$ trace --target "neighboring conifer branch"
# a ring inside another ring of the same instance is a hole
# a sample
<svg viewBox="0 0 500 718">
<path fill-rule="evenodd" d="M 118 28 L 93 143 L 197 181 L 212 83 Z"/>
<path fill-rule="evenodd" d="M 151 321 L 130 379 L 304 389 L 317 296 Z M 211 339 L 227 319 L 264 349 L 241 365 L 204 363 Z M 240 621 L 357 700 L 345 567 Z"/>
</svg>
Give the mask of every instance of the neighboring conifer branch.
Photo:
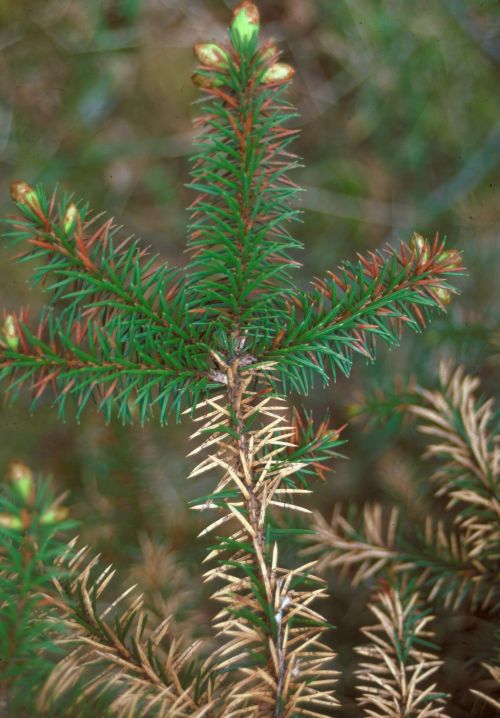
<svg viewBox="0 0 500 718">
<path fill-rule="evenodd" d="M 118 608 L 134 588 L 129 588 L 111 603 L 102 604 L 103 594 L 116 572 L 110 566 L 100 573 L 96 569 L 98 558 L 91 559 L 86 548 L 74 551 L 74 541 L 69 546 L 68 556 L 62 558 L 61 563 L 70 574 L 68 580 L 55 580 L 56 594 L 47 594 L 47 601 L 57 608 L 59 621 L 64 622 L 67 636 L 59 642 L 72 650 L 55 668 L 38 701 L 39 706 L 46 711 L 70 693 L 76 706 L 91 700 L 106 705 L 111 715 L 121 718 L 138 714 L 146 718 L 200 718 L 211 715 L 210 711 L 222 697 L 221 678 L 215 678 L 209 663 L 201 664 L 194 659 L 201 643 L 197 642 L 185 647 L 170 634 L 170 618 L 166 618 L 151 632 L 146 631 L 147 617 L 142 610 L 142 596 L 129 601 L 123 609 Z"/>
<path fill-rule="evenodd" d="M 372 382 L 362 391 L 358 391 L 354 401 L 346 408 L 351 419 L 363 419 L 368 429 L 374 429 L 394 423 L 399 427 L 405 419 L 409 419 L 409 407 L 419 403 L 419 398 L 416 392 L 416 381 L 414 377 L 407 378 L 400 376 L 386 376 L 382 386 L 377 382 Z"/>
<path fill-rule="evenodd" d="M 363 659 L 356 674 L 358 678 L 358 689 L 363 695 L 357 700 L 367 718 L 447 718 L 443 703 L 444 694 L 436 692 L 436 683 L 430 683 L 430 679 L 443 664 L 430 649 L 437 648 L 429 642 L 433 635 L 427 626 L 434 618 L 420 608 L 418 594 L 413 586 L 389 587 L 379 590 L 369 607 L 376 619 L 376 624 L 362 629 L 364 636 L 371 642 L 356 649 Z"/>
<path fill-rule="evenodd" d="M 65 520 L 67 512 L 61 505 L 62 497 L 56 500 L 48 484 L 34 478 L 31 469 L 16 461 L 10 466 L 9 482 L 0 493 L 0 711 L 2 715 L 18 715 L 24 710 L 32 714 L 36 696 L 52 668 L 56 654 L 53 643 L 57 633 L 62 631 L 62 622 L 54 620 L 53 612 L 44 600 L 42 596 L 59 572 L 54 567 L 54 562 L 66 549 L 57 535 L 72 525 Z"/>
<path fill-rule="evenodd" d="M 271 508 L 306 511 L 293 500 L 309 490 L 298 479 L 298 473 L 305 465 L 288 460 L 287 453 L 294 432 L 282 416 L 287 406 L 268 390 L 252 391 L 249 386 L 258 382 L 259 374 L 251 370 L 242 372 L 237 361 L 226 367 L 227 396 L 223 394 L 203 402 L 198 408 L 206 412 L 196 419 L 203 424 L 193 437 L 207 437 L 191 454 L 210 448 L 210 453 L 191 473 L 191 478 L 219 468 L 224 473 L 213 493 L 194 502 L 197 510 L 214 509 L 223 514 L 201 533 L 206 534 L 229 522 L 237 524 L 234 531 L 228 538 L 220 538 L 207 559 L 217 559 L 219 565 L 206 573 L 206 580 L 222 580 L 225 585 L 214 594 L 225 606 L 216 618 L 216 626 L 226 640 L 219 652 L 219 670 L 238 672 L 241 677 L 232 685 L 228 706 L 243 716 L 285 718 L 296 716 L 322 716 L 321 708 L 337 705 L 333 693 L 336 674 L 329 666 L 334 654 L 320 641 L 327 625 L 319 614 L 309 606 L 312 601 L 325 595 L 324 583 L 311 573 L 315 562 L 291 570 L 279 567 L 277 540 L 288 532 L 273 525 L 270 515 Z"/>
<path fill-rule="evenodd" d="M 500 436 L 495 431 L 495 417 L 493 413 L 493 400 L 478 399 L 476 395 L 480 379 L 466 375 L 462 368 L 452 371 L 450 364 L 443 363 L 440 368 L 440 388 L 435 391 L 421 389 L 417 392 L 421 401 L 410 409 L 421 421 L 419 430 L 432 440 L 426 452 L 426 457 L 439 459 L 441 465 L 432 476 L 439 487 L 437 495 L 448 498 L 448 510 L 455 514 L 455 520 L 464 534 L 470 557 L 498 561 L 500 554 Z"/>
<path fill-rule="evenodd" d="M 339 505 L 335 506 L 330 523 L 318 512 L 314 512 L 314 533 L 308 541 L 311 545 L 305 550 L 306 554 L 319 555 L 317 570 L 322 574 L 327 569 L 336 569 L 342 577 L 349 575 L 352 583 L 355 586 L 382 572 L 389 566 L 394 570 L 398 569 L 398 558 L 403 564 L 403 558 L 396 548 L 397 531 L 400 525 L 399 511 L 395 508 L 386 516 L 382 507 L 377 504 L 363 506 L 362 512 L 353 509 L 344 517 L 344 508 Z"/>
<path fill-rule="evenodd" d="M 319 513 L 315 517 L 316 535 L 311 539 L 313 546 L 308 550 L 313 553 L 322 550 L 319 568 L 336 567 L 344 573 L 350 572 L 354 583 L 366 580 L 390 567 L 396 572 L 414 571 L 420 586 L 424 587 L 430 600 L 441 599 L 448 606 L 456 608 L 467 603 L 472 607 L 495 613 L 500 609 L 500 598 L 497 581 L 500 552 L 500 506 L 498 476 L 499 458 L 498 438 L 494 430 L 494 418 L 491 401 L 477 400 L 475 394 L 480 382 L 465 375 L 461 368 L 453 372 L 448 365 L 443 364 L 440 371 L 441 387 L 434 392 L 415 387 L 410 411 L 422 420 L 421 431 L 432 439 L 426 455 L 445 460 L 433 475 L 438 487 L 436 495 L 448 498 L 447 510 L 451 521 L 437 521 L 428 516 L 424 526 L 413 529 L 396 508 L 384 514 L 380 506 L 365 506 L 362 512 L 351 511 L 346 518 L 340 507 L 336 506 L 330 525 Z M 452 531 L 448 527 L 452 520 L 455 526 Z"/>
<path fill-rule="evenodd" d="M 461 536 L 445 530 L 444 523 L 428 518 L 424 526 L 413 531 L 409 529 L 409 523 L 398 509 L 385 510 L 379 505 L 366 504 L 361 511 L 351 510 L 346 518 L 341 507 L 336 505 L 330 524 L 317 512 L 314 518 L 315 533 L 309 538 L 312 545 L 306 552 L 316 555 L 320 551 L 318 570 L 321 574 L 325 569 L 335 568 L 341 576 L 349 575 L 352 585 L 358 585 L 388 572 L 413 576 L 429 600 L 440 599 L 447 608 L 457 608 L 466 601 L 486 609 L 495 607 L 494 597 L 495 575 L 490 565 L 482 563 L 469 556 Z"/>
<path fill-rule="evenodd" d="M 192 637 L 204 622 L 205 617 L 199 609 L 200 597 L 200 583 L 196 581 L 183 564 L 180 557 L 168 546 L 145 535 L 140 535 L 139 542 L 141 551 L 139 559 L 129 572 L 130 580 L 140 586 L 144 596 L 144 606 L 146 611 L 157 619 L 162 620 L 166 616 L 171 616 L 171 626 L 174 633 L 178 635 L 182 634 L 184 639 Z"/>
<path fill-rule="evenodd" d="M 498 568 L 495 562 L 470 555 L 464 536 L 459 532 L 449 531 L 444 523 L 429 517 L 423 526 L 413 527 L 396 507 L 385 513 L 380 505 L 366 504 L 361 511 L 353 510 L 345 518 L 343 507 L 335 507 L 331 523 L 327 522 L 318 512 L 314 516 L 315 532 L 311 535 L 306 553 L 319 555 L 318 570 L 321 574 L 325 569 L 334 568 L 343 576 L 349 575 L 354 586 L 381 574 L 385 576 L 386 570 L 413 575 L 428 600 L 436 600 L 448 608 L 456 609 L 465 604 L 493 613 L 498 612 Z"/>
</svg>

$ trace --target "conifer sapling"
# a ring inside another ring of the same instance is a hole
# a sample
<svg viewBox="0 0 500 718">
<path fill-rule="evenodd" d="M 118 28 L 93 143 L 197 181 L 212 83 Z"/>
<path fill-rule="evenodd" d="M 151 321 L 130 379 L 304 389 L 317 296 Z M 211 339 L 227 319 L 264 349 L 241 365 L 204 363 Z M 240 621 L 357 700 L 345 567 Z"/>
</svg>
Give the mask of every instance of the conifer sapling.
<svg viewBox="0 0 500 718">
<path fill-rule="evenodd" d="M 292 255 L 301 245 L 288 230 L 298 213 L 295 202 L 299 189 L 288 174 L 298 166 L 290 147 L 298 131 L 289 125 L 298 116 L 284 96 L 295 71 L 280 60 L 275 44 L 261 40 L 258 6 L 247 0 L 235 9 L 227 43 L 200 43 L 194 47 L 199 66 L 192 80 L 204 93 L 194 150 L 191 188 L 194 193 L 188 242 L 189 260 L 185 269 L 168 267 L 137 242 L 119 238 L 116 225 L 83 205 L 16 181 L 11 189 L 21 217 L 10 220 L 9 238 L 23 245 L 20 261 L 35 260 L 34 283 L 44 283 L 48 306 L 34 324 L 25 312 L 6 315 L 0 342 L 0 375 L 14 393 L 28 384 L 35 404 L 50 389 L 62 414 L 69 398 L 76 402 L 78 417 L 92 401 L 107 420 L 115 413 L 123 420 L 179 417 L 184 410 L 196 423 L 194 455 L 201 457 L 190 478 L 208 473 L 219 478 L 210 494 L 193 502 L 193 509 L 215 514 L 202 533 L 215 535 L 205 578 L 214 582 L 214 598 L 222 605 L 214 624 L 220 640 L 212 668 L 226 682 L 196 715 L 289 718 L 329 715 L 336 704 L 333 653 L 324 640 L 329 627 L 316 608 L 316 600 L 325 596 L 325 583 L 315 575 L 315 561 L 289 567 L 281 560 L 282 544 L 302 531 L 279 522 L 279 512 L 310 513 L 300 502 L 343 440 L 327 423 L 316 433 L 311 417 L 296 415 L 292 423 L 286 399 L 291 391 L 307 394 L 318 377 L 326 384 L 339 371 L 348 375 L 355 355 L 374 360 L 376 339 L 395 346 L 405 325 L 419 332 L 433 311 L 445 308 L 453 291 L 448 280 L 461 271 L 458 252 L 447 250 L 438 236 L 430 243 L 417 234 L 406 244 L 358 257 L 314 280 L 309 291 L 297 289 L 295 279 L 299 265 Z"/>
</svg>

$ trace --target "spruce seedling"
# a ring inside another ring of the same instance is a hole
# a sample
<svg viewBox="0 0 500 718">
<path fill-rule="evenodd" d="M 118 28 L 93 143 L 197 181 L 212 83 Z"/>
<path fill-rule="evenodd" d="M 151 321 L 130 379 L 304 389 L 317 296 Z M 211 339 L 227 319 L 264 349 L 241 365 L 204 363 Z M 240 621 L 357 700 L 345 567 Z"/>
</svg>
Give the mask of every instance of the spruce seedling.
<svg viewBox="0 0 500 718">
<path fill-rule="evenodd" d="M 119 238 L 117 226 L 87 208 L 17 181 L 11 192 L 22 217 L 11 220 L 10 239 L 25 245 L 20 261 L 35 260 L 34 284 L 44 283 L 48 302 L 38 322 L 33 325 L 25 312 L 7 315 L 0 345 L 0 377 L 10 383 L 11 394 L 28 384 L 35 404 L 51 388 L 61 415 L 70 399 L 76 403 L 78 417 L 92 401 L 108 421 L 114 413 L 124 421 L 156 419 L 163 423 L 186 412 L 197 422 L 195 454 L 202 458 L 189 476 L 220 475 L 212 493 L 194 502 L 194 509 L 216 514 L 202 533 L 214 536 L 205 580 L 213 580 L 222 608 L 215 620 L 220 646 L 215 655 L 215 671 L 228 677 L 230 688 L 209 702 L 206 715 L 281 718 L 328 715 L 336 704 L 331 649 L 323 642 L 328 626 L 314 605 L 325 593 L 325 583 L 314 575 L 315 562 L 289 568 L 280 560 L 282 544 L 301 530 L 280 525 L 274 512 L 309 512 L 298 501 L 310 492 L 310 480 L 342 443 L 338 432 L 325 425 L 316 434 L 310 416 L 289 422 L 286 398 L 292 391 L 307 395 L 316 377 L 326 383 L 339 372 L 348 375 L 355 355 L 374 360 L 376 338 L 390 345 L 398 344 L 403 326 L 420 331 L 433 310 L 443 310 L 453 291 L 448 280 L 460 271 L 460 256 L 436 237 L 431 243 L 416 235 L 406 244 L 361 256 L 314 280 L 309 291 L 296 289 L 298 263 L 292 256 L 302 245 L 290 234 L 299 188 L 288 176 L 298 165 L 290 147 L 298 132 L 291 125 L 298 115 L 284 96 L 295 70 L 281 61 L 273 43 L 261 41 L 258 6 L 247 0 L 235 8 L 227 44 L 201 43 L 194 49 L 200 65 L 192 79 L 204 96 L 194 149 L 191 188 L 197 194 L 192 204 L 188 243 L 189 261 L 184 269 L 166 266 L 138 242 Z"/>
</svg>

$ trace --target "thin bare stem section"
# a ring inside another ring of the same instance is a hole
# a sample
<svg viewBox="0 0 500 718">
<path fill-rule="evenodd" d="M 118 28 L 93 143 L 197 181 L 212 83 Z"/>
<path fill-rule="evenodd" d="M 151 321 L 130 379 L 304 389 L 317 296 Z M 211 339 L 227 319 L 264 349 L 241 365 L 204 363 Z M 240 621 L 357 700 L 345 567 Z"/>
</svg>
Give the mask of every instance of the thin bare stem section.
<svg viewBox="0 0 500 718">
<path fill-rule="evenodd" d="M 225 642 L 218 653 L 220 671 L 235 671 L 235 679 L 226 708 L 235 714 L 252 718 L 290 718 L 294 716 L 323 716 L 325 710 L 337 704 L 332 691 L 336 674 L 328 665 L 335 655 L 320 640 L 326 628 L 325 620 L 310 605 L 325 594 L 325 584 L 311 573 L 315 562 L 289 569 L 279 566 L 277 540 L 282 533 L 270 519 L 271 508 L 308 511 L 294 503 L 296 497 L 308 492 L 293 477 L 303 464 L 286 460 L 294 430 L 285 420 L 286 404 L 265 388 L 259 391 L 259 373 L 241 366 L 238 357 L 229 365 L 218 357 L 228 391 L 199 405 L 205 412 L 196 419 L 203 424 L 194 435 L 208 437 L 192 454 L 208 448 L 211 453 L 190 473 L 193 477 L 217 468 L 223 472 L 212 496 L 195 508 L 215 509 L 222 514 L 201 533 L 205 534 L 230 523 L 234 526 L 233 533 L 218 539 L 217 546 L 206 559 L 217 559 L 217 565 L 206 573 L 205 580 L 218 580 L 224 583 L 213 596 L 225 605 L 216 617 L 216 625 Z"/>
</svg>

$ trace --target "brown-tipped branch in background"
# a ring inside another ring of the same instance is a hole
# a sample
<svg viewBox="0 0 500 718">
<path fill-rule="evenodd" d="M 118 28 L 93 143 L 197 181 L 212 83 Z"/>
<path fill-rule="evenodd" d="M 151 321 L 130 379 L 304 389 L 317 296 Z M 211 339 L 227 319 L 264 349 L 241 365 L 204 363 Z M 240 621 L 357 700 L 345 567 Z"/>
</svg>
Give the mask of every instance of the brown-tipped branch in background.
<svg viewBox="0 0 500 718">
<path fill-rule="evenodd" d="M 420 389 L 418 393 L 420 401 L 410 409 L 420 420 L 419 430 L 429 438 L 425 457 L 438 460 L 439 466 L 430 477 L 438 484 L 437 496 L 448 498 L 447 506 L 464 537 L 469 556 L 486 559 L 490 556 L 493 562 L 500 559 L 500 437 L 497 431 L 493 409 L 493 399 L 485 400 L 477 396 L 480 383 L 478 379 L 467 375 L 461 367 L 453 371 L 449 364 L 441 364 L 439 377 L 440 387 L 435 391 Z"/>
<path fill-rule="evenodd" d="M 66 636 L 59 643 L 69 649 L 67 656 L 57 664 L 38 699 L 40 710 L 56 709 L 67 695 L 76 709 L 90 699 L 98 704 L 101 700 L 111 714 L 120 718 L 131 715 L 163 717 L 173 715 L 183 718 L 203 718 L 216 705 L 215 697 L 221 698 L 220 679 L 216 678 L 208 663 L 194 667 L 193 662 L 200 647 L 199 641 L 186 646 L 170 634 L 170 617 L 164 618 L 152 632 L 146 630 L 148 617 L 142 610 L 143 596 L 124 602 L 134 587 L 128 589 L 113 601 L 103 605 L 103 595 L 115 573 L 110 565 L 102 571 L 97 568 L 98 558 L 90 558 L 86 547 L 76 551 L 73 541 L 60 562 L 70 573 L 67 581 L 55 580 L 57 594 L 47 594 L 46 600 L 58 609 L 58 621 L 64 623 Z"/>
<path fill-rule="evenodd" d="M 376 620 L 374 624 L 362 629 L 363 636 L 370 642 L 355 649 L 361 657 L 360 667 L 356 672 L 358 692 L 362 694 L 357 700 L 366 718 L 388 718 L 394 716 L 402 718 L 447 718 L 443 695 L 437 688 L 435 673 L 439 670 L 443 662 L 436 655 L 437 646 L 432 647 L 433 632 L 428 628 L 434 617 L 421 608 L 418 593 L 415 588 L 404 584 L 379 589 L 368 607 Z"/>
<path fill-rule="evenodd" d="M 445 609 L 481 617 L 494 627 L 498 625 L 500 602 L 498 579 L 500 564 L 498 509 L 499 505 L 498 438 L 491 401 L 477 397 L 479 382 L 459 368 L 453 371 L 449 365 L 441 365 L 439 388 L 433 392 L 416 386 L 409 411 L 420 420 L 419 428 L 429 441 L 425 456 L 439 463 L 433 474 L 438 515 L 440 498 L 446 498 L 445 514 L 442 520 L 430 515 L 418 526 L 406 520 L 402 509 L 374 504 L 346 511 L 338 504 L 329 523 L 320 513 L 315 514 L 316 534 L 309 539 L 311 544 L 305 551 L 320 556 L 318 569 L 336 569 L 342 577 L 349 576 L 354 586 L 382 577 L 411 578 L 423 601 Z M 495 662 L 498 635 L 493 629 L 485 649 Z M 497 662 L 483 664 L 498 684 Z M 494 706 L 498 699 L 473 688 L 474 695 L 488 697 L 489 703 Z"/>
</svg>

